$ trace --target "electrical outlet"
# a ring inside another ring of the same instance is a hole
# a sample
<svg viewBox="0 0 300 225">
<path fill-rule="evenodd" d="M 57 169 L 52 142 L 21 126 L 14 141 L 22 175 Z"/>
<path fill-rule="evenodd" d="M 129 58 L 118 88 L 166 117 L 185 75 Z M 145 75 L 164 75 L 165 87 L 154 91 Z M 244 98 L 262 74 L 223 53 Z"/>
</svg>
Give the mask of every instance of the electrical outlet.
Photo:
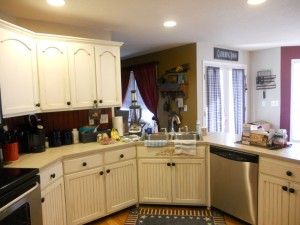
<svg viewBox="0 0 300 225">
<path fill-rule="evenodd" d="M 101 114 L 100 123 L 101 124 L 108 123 L 108 114 Z"/>
<path fill-rule="evenodd" d="M 89 124 L 90 126 L 94 125 L 94 119 L 89 117 Z"/>
<path fill-rule="evenodd" d="M 184 105 L 184 112 L 187 112 L 187 105 Z"/>
</svg>

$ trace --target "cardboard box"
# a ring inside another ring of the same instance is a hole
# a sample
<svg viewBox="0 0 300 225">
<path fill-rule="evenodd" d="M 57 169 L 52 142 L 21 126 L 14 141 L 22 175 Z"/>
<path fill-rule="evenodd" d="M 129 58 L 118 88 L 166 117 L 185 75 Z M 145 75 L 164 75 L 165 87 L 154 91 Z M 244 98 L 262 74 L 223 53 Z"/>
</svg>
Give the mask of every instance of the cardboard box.
<svg viewBox="0 0 300 225">
<path fill-rule="evenodd" d="M 268 135 L 263 133 L 257 133 L 251 132 L 250 135 L 250 143 L 251 145 L 264 146 L 264 147 L 268 146 Z"/>
</svg>

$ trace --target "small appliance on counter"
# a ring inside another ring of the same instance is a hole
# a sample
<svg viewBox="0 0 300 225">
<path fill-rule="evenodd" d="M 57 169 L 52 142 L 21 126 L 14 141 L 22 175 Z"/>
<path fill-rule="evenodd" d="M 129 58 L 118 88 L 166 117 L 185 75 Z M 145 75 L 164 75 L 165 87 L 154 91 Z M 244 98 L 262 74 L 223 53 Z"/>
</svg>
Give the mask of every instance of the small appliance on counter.
<svg viewBox="0 0 300 225">
<path fill-rule="evenodd" d="M 55 131 L 50 132 L 48 138 L 49 143 L 49 147 L 58 147 L 62 145 L 61 134 L 61 132 L 59 131 L 53 130 Z"/>
<path fill-rule="evenodd" d="M 35 114 L 28 116 L 29 121 L 29 125 L 25 125 L 21 127 L 20 128 L 18 132 L 18 139 L 19 143 L 20 151 L 24 153 L 36 153 L 45 151 L 45 131 L 41 121 Z"/>
<path fill-rule="evenodd" d="M 131 91 L 131 95 L 132 105 L 129 107 L 130 111 L 130 119 L 129 134 L 133 134 L 141 136 L 142 131 L 142 127 L 140 121 L 142 115 L 142 111 L 141 106 L 137 105 L 137 102 L 136 91 L 134 90 Z"/>
</svg>

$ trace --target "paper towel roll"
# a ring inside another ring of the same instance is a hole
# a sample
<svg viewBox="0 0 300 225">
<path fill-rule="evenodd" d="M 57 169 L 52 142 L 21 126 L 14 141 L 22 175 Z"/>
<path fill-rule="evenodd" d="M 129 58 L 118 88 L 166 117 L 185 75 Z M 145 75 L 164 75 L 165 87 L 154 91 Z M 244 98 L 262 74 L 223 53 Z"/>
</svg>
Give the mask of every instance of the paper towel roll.
<svg viewBox="0 0 300 225">
<path fill-rule="evenodd" d="M 124 135 L 123 132 L 123 117 L 121 116 L 116 116 L 118 117 L 113 117 L 112 121 L 113 125 L 113 128 L 117 129 L 119 136 L 123 136 Z"/>
</svg>

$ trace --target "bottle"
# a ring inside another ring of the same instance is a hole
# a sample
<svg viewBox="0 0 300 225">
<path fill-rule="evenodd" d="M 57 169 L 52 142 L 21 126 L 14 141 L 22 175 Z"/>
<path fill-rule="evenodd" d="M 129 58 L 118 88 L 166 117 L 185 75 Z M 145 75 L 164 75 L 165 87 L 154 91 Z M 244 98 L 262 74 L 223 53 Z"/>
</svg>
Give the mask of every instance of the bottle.
<svg viewBox="0 0 300 225">
<path fill-rule="evenodd" d="M 79 143 L 79 133 L 77 129 L 75 127 L 72 131 L 73 137 L 73 144 L 75 144 Z"/>
<path fill-rule="evenodd" d="M 200 120 L 197 120 L 196 123 L 196 133 L 199 135 L 201 135 L 201 127 Z"/>
<path fill-rule="evenodd" d="M 154 126 L 153 130 L 154 128 L 154 133 L 158 133 L 158 126 L 155 120 L 154 122 Z"/>
</svg>

